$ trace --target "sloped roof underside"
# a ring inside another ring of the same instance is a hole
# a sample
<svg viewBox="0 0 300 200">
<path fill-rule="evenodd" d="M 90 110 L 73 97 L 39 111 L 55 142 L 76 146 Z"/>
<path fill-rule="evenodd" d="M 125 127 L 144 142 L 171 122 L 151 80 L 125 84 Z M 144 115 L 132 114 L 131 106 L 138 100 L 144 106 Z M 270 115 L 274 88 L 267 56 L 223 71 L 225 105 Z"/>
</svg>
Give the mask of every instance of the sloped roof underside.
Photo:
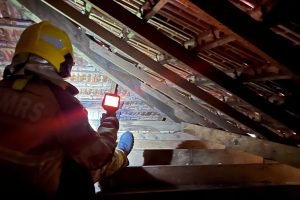
<svg viewBox="0 0 300 200">
<path fill-rule="evenodd" d="M 80 88 L 81 93 L 78 97 L 88 107 L 97 111 L 90 115 L 96 120 L 102 111 L 97 108 L 105 91 L 112 90 L 115 82 L 121 86 L 120 91 L 125 100 L 121 112 L 121 121 L 138 121 L 142 120 L 180 122 L 188 122 L 242 134 L 254 134 L 259 138 L 295 145 L 297 141 L 293 139 L 300 131 L 298 124 L 300 110 L 298 104 L 299 96 L 299 61 L 296 56 L 299 51 L 299 18 L 293 13 L 291 1 L 285 1 L 284 7 L 282 1 L 240 1 L 236 0 L 226 1 L 214 0 L 206 1 L 170 0 L 149 1 L 141 0 L 89 1 L 69 0 L 65 1 L 51 0 L 38 1 L 10 0 L 18 11 L 18 16 L 9 16 L 14 24 L 7 25 L 3 30 L 14 32 L 4 39 L 8 41 L 1 51 L 7 61 L 13 54 L 13 48 L 21 30 L 29 24 L 43 19 L 47 19 L 65 29 L 70 35 L 76 49 L 76 65 L 70 81 Z M 5 66 L 6 62 L 1 60 L 1 66 Z M 4 13 L 5 9 L 1 9 L 2 15 L 6 17 Z M 268 12 L 262 12 L 266 7 Z M 288 14 L 282 15 L 288 9 Z M 6 18 L 2 18 L 3 25 Z"/>
</svg>

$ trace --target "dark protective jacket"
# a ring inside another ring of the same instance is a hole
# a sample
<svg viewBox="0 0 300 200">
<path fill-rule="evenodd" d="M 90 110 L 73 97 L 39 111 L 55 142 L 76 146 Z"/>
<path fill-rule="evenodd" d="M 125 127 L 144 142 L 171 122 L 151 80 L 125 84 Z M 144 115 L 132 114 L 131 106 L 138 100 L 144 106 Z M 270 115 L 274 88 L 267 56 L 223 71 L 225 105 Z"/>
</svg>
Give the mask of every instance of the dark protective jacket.
<svg viewBox="0 0 300 200">
<path fill-rule="evenodd" d="M 101 129 L 101 134 L 93 130 L 88 121 L 88 113 L 81 104 L 74 96 L 74 87 L 70 84 L 63 88 L 54 84 L 50 81 L 35 76 L 30 79 L 21 90 L 13 89 L 13 85 L 21 78 L 6 78 L 0 82 L 0 193 L 6 192 L 11 195 L 15 192 L 19 191 L 25 197 L 25 193 L 36 195 L 38 199 L 43 195 L 55 194 L 59 185 L 63 160 L 67 155 L 82 166 L 90 170 L 99 168 L 106 164 L 111 158 L 115 150 L 116 136 L 117 129 L 111 128 L 105 128 Z"/>
</svg>

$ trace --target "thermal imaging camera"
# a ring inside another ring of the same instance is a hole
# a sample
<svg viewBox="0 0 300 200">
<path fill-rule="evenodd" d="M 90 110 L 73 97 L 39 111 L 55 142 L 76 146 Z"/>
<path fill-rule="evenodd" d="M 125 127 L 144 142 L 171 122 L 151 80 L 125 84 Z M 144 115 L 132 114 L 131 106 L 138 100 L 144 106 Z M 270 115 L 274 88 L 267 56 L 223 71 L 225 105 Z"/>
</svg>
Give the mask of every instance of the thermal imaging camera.
<svg viewBox="0 0 300 200">
<path fill-rule="evenodd" d="M 108 113 L 117 113 L 115 112 L 119 109 L 120 105 L 120 96 L 116 94 L 108 93 L 106 93 L 102 102 L 102 106 L 107 112 Z"/>
<path fill-rule="evenodd" d="M 114 93 L 105 93 L 102 103 L 102 105 L 103 109 L 107 111 L 105 115 L 108 116 L 114 116 L 116 115 L 116 111 L 119 109 L 120 105 L 120 96 L 117 94 L 118 90 L 117 91 L 118 85 L 116 84 Z"/>
</svg>

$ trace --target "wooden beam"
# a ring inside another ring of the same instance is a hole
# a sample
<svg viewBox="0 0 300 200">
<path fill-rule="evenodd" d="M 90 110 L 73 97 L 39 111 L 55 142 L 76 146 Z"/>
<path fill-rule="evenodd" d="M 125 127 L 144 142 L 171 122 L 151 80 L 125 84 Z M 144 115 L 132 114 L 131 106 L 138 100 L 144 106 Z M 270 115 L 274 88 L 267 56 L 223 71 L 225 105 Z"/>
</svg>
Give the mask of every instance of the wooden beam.
<svg viewBox="0 0 300 200">
<path fill-rule="evenodd" d="M 148 20 L 158 12 L 159 12 L 159 10 L 170 0 L 159 0 L 149 12 L 147 12 L 144 18 L 144 19 Z"/>
<path fill-rule="evenodd" d="M 178 149 L 168 150 L 170 149 L 160 150 L 147 149 L 143 150 L 133 150 L 128 156 L 129 166 L 138 166 L 161 165 L 209 165 L 232 164 L 254 164 L 263 163 L 264 159 L 262 157 L 243 152 L 224 149 Z"/>
<path fill-rule="evenodd" d="M 216 47 L 221 46 L 230 42 L 234 40 L 234 38 L 230 36 L 225 36 L 227 37 L 220 38 L 214 41 L 203 45 L 204 46 L 199 46 L 198 49 L 199 51 L 204 50 L 212 49 Z"/>
<path fill-rule="evenodd" d="M 146 139 L 147 136 L 150 135 L 154 137 L 158 134 L 156 133 L 164 132 L 162 135 L 166 135 L 173 136 L 178 138 L 182 135 L 179 133 L 173 133 L 175 132 L 179 132 L 181 129 L 181 124 L 179 123 L 164 121 L 120 121 L 120 127 L 119 132 L 122 132 L 128 130 L 135 130 L 135 137 L 139 137 L 141 139 Z M 191 137 L 195 138 L 195 137 L 188 134 L 182 133 L 183 136 Z M 156 134 L 145 134 L 147 133 L 154 133 Z"/>
<path fill-rule="evenodd" d="M 199 139 L 195 136 L 187 133 L 176 131 L 172 132 L 168 131 L 165 130 L 170 130 L 170 129 L 164 127 L 169 127 L 167 126 L 163 126 L 161 127 L 165 129 L 161 131 L 160 132 L 151 130 L 150 131 L 146 131 L 149 130 L 147 126 L 141 126 L 143 130 L 144 131 L 132 131 L 136 140 L 171 140 L 197 140 Z M 119 131 L 118 134 L 118 138 L 123 132 L 123 131 Z M 123 121 L 121 121 L 120 125 L 123 126 Z M 159 125 L 160 121 L 157 121 L 159 127 Z M 137 128 L 132 128 L 135 129 L 139 129 Z M 126 128 L 126 124 L 124 127 Z M 126 129 L 129 130 L 131 129 Z"/>
<path fill-rule="evenodd" d="M 248 82 L 257 82 L 270 81 L 283 80 L 287 80 L 291 79 L 291 76 L 290 75 L 286 75 L 278 74 L 277 75 L 269 74 L 270 75 L 265 75 L 259 76 L 261 75 L 256 76 L 252 75 L 248 77 L 242 79 L 242 81 L 247 83 Z"/>
<path fill-rule="evenodd" d="M 124 189 L 135 188 L 157 187 L 162 186 L 171 188 L 192 185 L 222 185 L 222 187 L 231 186 L 236 186 L 240 187 L 248 185 L 300 185 L 300 169 L 282 164 L 234 164 L 232 165 L 210 165 L 188 166 L 167 166 L 169 165 L 160 166 L 126 167 L 107 180 L 107 187 L 114 188 L 120 188 Z"/>
<path fill-rule="evenodd" d="M 179 200 L 186 199 L 193 199 L 199 197 L 202 199 L 238 199 L 249 200 L 266 198 L 269 199 L 291 199 L 296 200 L 300 199 L 300 193 L 299 195 L 300 185 L 270 185 L 264 184 L 240 186 L 226 186 L 219 184 L 221 185 L 200 185 L 178 186 L 174 187 L 170 186 L 165 188 L 146 188 L 126 189 L 122 190 L 122 189 L 109 188 L 110 192 L 105 190 L 97 193 L 97 200 L 119 200 L 138 199 L 142 200 L 165 199 Z"/>
<path fill-rule="evenodd" d="M 134 143 L 133 149 L 224 149 L 225 147 L 224 145 L 208 141 L 202 140 L 135 140 Z"/>
<path fill-rule="evenodd" d="M 300 148 L 290 146 L 259 139 L 223 131 L 185 123 L 182 123 L 182 132 L 188 133 L 193 135 L 197 137 L 201 140 L 205 140 L 225 145 L 227 150 L 228 149 L 238 150 L 242 151 L 261 156 L 266 159 L 274 160 L 283 163 L 300 168 Z"/>
</svg>

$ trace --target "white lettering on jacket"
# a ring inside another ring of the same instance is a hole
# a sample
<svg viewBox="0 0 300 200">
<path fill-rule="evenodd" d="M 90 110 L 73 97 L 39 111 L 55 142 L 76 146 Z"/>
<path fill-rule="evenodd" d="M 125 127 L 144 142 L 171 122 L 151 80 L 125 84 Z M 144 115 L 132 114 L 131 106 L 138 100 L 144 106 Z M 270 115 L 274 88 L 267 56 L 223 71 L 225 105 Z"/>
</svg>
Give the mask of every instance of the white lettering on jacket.
<svg viewBox="0 0 300 200">
<path fill-rule="evenodd" d="M 18 94 L 14 93 L 4 93 L 6 94 L 0 96 L 0 111 L 5 114 L 24 119 L 27 119 L 33 122 L 39 120 L 42 115 L 43 109 L 45 108 L 45 104 L 41 102 L 33 102 L 30 98 L 22 96 Z"/>
</svg>

